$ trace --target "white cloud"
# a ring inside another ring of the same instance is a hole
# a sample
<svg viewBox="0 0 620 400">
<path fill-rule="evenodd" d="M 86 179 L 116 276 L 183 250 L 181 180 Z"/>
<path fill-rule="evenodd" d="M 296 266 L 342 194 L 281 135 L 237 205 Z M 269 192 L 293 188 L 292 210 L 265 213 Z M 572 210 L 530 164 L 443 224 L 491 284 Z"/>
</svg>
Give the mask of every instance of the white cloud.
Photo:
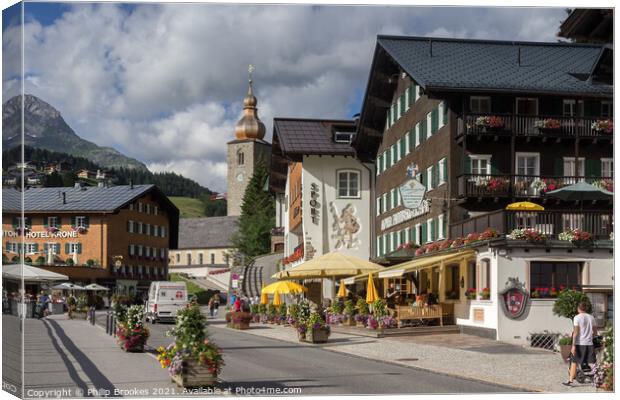
<svg viewBox="0 0 620 400">
<path fill-rule="evenodd" d="M 155 170 L 171 169 L 216 190 L 225 190 L 225 143 L 233 138 L 235 124 L 240 115 L 242 99 L 247 89 L 247 64 L 256 64 L 255 85 L 260 116 L 270 136 L 272 117 L 280 116 L 348 118 L 365 87 L 377 34 L 429 35 L 524 40 L 553 40 L 564 9 L 489 8 L 347 7 L 211 5 L 203 4 L 138 5 L 130 10 L 114 4 L 74 4 L 51 25 L 43 26 L 35 20 L 28 22 L 25 32 L 27 81 L 26 90 L 55 106 L 79 135 L 100 145 L 111 146 L 128 155 L 139 159 Z M 18 93 L 18 85 L 11 70 L 4 69 L 4 98 Z M 3 49 L 5 56 L 16 49 L 16 32 L 4 30 Z"/>
</svg>

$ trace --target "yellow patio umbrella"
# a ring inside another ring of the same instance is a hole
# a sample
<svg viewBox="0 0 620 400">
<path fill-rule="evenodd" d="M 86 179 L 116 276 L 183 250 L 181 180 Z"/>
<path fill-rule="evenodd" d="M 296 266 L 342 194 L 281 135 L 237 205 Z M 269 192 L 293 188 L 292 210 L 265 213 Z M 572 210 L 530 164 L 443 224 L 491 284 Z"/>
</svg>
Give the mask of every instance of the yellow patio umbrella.
<svg viewBox="0 0 620 400">
<path fill-rule="evenodd" d="M 278 292 L 274 292 L 273 295 L 274 296 L 273 301 L 273 305 L 275 306 L 279 306 L 283 303 L 281 301 L 280 294 Z"/>
<path fill-rule="evenodd" d="M 509 204 L 506 208 L 506 210 L 523 211 L 543 211 L 544 207 L 540 205 L 530 202 L 524 201 L 526 202 L 518 202 Z"/>
<path fill-rule="evenodd" d="M 347 293 L 347 290 L 344 281 L 344 279 L 341 279 L 340 282 L 340 287 L 338 292 L 337 297 L 343 298 L 346 297 Z"/>
<path fill-rule="evenodd" d="M 266 305 L 269 303 L 268 294 L 263 292 L 261 289 L 261 293 L 260 304 L 265 305 Z M 263 290 L 265 286 L 263 282 L 262 287 Z"/>
<path fill-rule="evenodd" d="M 368 284 L 366 296 L 366 303 L 370 304 L 377 300 L 379 297 L 375 288 L 373 278 L 371 273 L 370 272 L 368 280 Z"/>
<path fill-rule="evenodd" d="M 320 256 L 290 269 L 278 272 L 272 278 L 281 279 L 291 278 L 296 279 L 321 278 L 333 278 L 337 276 L 352 276 L 364 273 L 375 272 L 384 268 L 379 265 L 371 262 L 342 252 L 334 251 Z"/>
<path fill-rule="evenodd" d="M 267 294 L 279 293 L 288 294 L 298 294 L 304 292 L 308 290 L 305 286 L 292 281 L 279 281 L 271 284 L 265 287 L 261 291 L 261 293 L 266 295 Z"/>
</svg>

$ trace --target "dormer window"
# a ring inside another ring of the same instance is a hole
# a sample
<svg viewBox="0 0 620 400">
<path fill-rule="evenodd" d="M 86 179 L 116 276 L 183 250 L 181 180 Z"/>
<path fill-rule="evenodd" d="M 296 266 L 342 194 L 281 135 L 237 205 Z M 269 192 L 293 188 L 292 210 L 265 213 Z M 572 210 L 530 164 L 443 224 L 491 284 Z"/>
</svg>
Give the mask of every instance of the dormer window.
<svg viewBox="0 0 620 400">
<path fill-rule="evenodd" d="M 347 131 L 339 129 L 335 129 L 337 130 L 334 130 L 334 142 L 339 143 L 345 143 L 350 144 L 355 136 L 355 132 L 353 131 Z"/>
</svg>

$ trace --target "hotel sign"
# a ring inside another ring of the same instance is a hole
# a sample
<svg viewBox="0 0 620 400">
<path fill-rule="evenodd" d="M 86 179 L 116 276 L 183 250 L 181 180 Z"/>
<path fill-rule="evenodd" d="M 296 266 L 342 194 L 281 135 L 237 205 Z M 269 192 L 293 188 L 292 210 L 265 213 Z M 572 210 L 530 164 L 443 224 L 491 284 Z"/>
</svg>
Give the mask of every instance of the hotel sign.
<svg viewBox="0 0 620 400">
<path fill-rule="evenodd" d="M 382 231 L 390 228 L 401 223 L 405 222 L 430 212 L 431 204 L 430 200 L 427 199 L 422 201 L 419 207 L 412 209 L 407 208 L 400 211 L 386 218 L 381 221 L 381 229 Z"/>
<path fill-rule="evenodd" d="M 68 231 L 57 231 L 53 232 L 43 231 L 30 231 L 26 232 L 24 236 L 27 238 L 78 238 L 78 232 L 74 230 L 70 230 Z M 12 231 L 3 231 L 3 237 L 20 237 L 22 236 L 20 232 Z"/>
<path fill-rule="evenodd" d="M 402 201 L 403 206 L 409 209 L 415 209 L 420 207 L 425 195 L 426 191 L 426 187 L 416 179 L 411 179 L 406 182 L 399 188 L 400 194 Z"/>
</svg>

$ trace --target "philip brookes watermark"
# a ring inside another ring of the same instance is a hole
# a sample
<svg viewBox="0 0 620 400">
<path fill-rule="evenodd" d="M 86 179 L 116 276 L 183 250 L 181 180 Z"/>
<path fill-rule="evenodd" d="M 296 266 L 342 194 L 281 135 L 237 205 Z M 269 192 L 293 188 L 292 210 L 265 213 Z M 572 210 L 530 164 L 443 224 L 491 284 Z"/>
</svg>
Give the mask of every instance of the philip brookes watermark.
<svg viewBox="0 0 620 400">
<path fill-rule="evenodd" d="M 236 387 L 233 394 L 242 396 L 253 395 L 263 396 L 268 395 L 300 395 L 302 392 L 302 388 L 298 387 Z"/>
</svg>

